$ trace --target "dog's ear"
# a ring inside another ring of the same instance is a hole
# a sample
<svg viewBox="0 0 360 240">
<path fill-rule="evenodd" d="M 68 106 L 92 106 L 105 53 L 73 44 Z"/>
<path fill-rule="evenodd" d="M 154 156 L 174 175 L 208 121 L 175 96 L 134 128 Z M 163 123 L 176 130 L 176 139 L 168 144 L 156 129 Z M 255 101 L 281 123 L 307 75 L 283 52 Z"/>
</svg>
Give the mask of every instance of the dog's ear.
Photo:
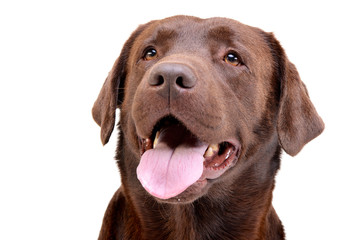
<svg viewBox="0 0 360 240">
<path fill-rule="evenodd" d="M 271 33 L 269 34 L 267 39 L 270 44 L 275 62 L 277 75 L 280 81 L 281 90 L 277 126 L 279 141 L 282 147 L 289 155 L 294 156 L 300 152 L 304 145 L 322 133 L 324 129 L 324 124 L 317 112 L 309 97 L 305 84 L 301 80 L 296 67 L 288 59 L 280 44 Z"/>
<path fill-rule="evenodd" d="M 121 57 L 116 60 L 112 69 L 109 73 L 103 85 L 98 97 L 93 106 L 92 111 L 93 118 L 97 124 L 101 127 L 101 140 L 104 146 L 108 142 L 114 127 L 115 123 L 115 113 L 118 106 L 118 102 L 121 101 L 121 95 L 119 90 L 120 86 L 121 76 L 121 67 L 127 63 L 120 61 Z"/>
<path fill-rule="evenodd" d="M 116 108 L 120 106 L 122 102 L 124 95 L 124 86 L 127 73 L 127 63 L 129 56 L 131 50 L 134 42 L 137 37 L 145 28 L 150 23 L 143 25 L 139 26 L 132 34 L 129 39 L 125 43 L 120 55 L 115 62 L 104 83 L 97 99 L 94 104 L 92 110 L 92 114 L 95 121 L 101 128 L 101 140 L 104 146 L 108 142 L 114 128 L 115 122 L 115 118 Z"/>
<path fill-rule="evenodd" d="M 281 90 L 280 106 L 278 118 L 277 129 L 280 142 L 285 151 L 292 156 L 295 156 L 303 147 L 307 143 L 322 133 L 324 129 L 324 124 L 317 112 L 309 97 L 305 84 L 301 80 L 295 66 L 290 61 L 286 60 L 283 79 L 282 77 Z"/>
</svg>

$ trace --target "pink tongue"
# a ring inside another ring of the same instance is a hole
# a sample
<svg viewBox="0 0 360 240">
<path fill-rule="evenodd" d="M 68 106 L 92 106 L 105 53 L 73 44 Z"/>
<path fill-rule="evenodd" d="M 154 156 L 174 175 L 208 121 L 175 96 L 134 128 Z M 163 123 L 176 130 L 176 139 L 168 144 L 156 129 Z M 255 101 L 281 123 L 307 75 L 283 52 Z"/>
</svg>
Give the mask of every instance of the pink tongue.
<svg viewBox="0 0 360 240">
<path fill-rule="evenodd" d="M 146 151 L 141 158 L 140 163 L 137 169 L 137 177 L 145 189 L 153 196 L 163 199 L 168 199 L 176 196 L 181 193 L 200 178 L 203 172 L 203 156 L 207 146 L 188 133 L 186 129 L 180 128 L 175 126 L 171 126 L 161 131 L 156 148 Z M 173 136 L 177 136 L 174 140 Z"/>
</svg>

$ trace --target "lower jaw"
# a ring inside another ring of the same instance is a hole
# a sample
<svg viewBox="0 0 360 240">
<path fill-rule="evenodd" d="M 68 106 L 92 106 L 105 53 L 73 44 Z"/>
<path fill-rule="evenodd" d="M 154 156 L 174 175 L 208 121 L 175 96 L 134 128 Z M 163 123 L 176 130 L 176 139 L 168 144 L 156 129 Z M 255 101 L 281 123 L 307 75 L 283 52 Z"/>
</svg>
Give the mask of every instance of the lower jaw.
<svg viewBox="0 0 360 240">
<path fill-rule="evenodd" d="M 176 196 L 168 199 L 160 199 L 155 197 L 156 200 L 161 203 L 180 204 L 188 204 L 193 202 L 199 198 L 205 195 L 210 187 L 212 180 L 206 179 L 199 179 L 199 180 L 190 186 L 183 192 Z"/>
</svg>

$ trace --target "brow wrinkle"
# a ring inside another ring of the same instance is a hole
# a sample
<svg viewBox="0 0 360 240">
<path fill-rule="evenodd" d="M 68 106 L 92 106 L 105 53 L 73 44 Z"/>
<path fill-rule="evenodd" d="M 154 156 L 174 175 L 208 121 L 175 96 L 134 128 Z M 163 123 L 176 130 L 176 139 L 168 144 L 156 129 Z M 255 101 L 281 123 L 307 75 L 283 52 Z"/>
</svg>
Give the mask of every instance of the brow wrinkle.
<svg viewBox="0 0 360 240">
<path fill-rule="evenodd" d="M 223 42 L 228 45 L 231 45 L 233 37 L 234 37 L 235 33 L 232 29 L 226 26 L 218 26 L 209 30 L 208 35 L 208 37 L 217 41 Z"/>
<path fill-rule="evenodd" d="M 165 43 L 177 37 L 178 35 L 178 33 L 173 29 L 159 29 L 156 34 L 154 40 L 154 42 L 160 45 Z"/>
</svg>

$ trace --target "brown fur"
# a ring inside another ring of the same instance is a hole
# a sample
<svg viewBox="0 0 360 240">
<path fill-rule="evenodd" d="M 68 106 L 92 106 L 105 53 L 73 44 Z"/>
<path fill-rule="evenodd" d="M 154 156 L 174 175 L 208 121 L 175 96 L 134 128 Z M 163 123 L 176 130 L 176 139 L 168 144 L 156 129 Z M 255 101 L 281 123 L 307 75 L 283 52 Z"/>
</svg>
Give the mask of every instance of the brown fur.
<svg viewBox="0 0 360 240">
<path fill-rule="evenodd" d="M 120 133 L 116 158 L 121 173 L 122 185 L 111 200 L 105 215 L 99 239 L 177 239 L 181 240 L 218 239 L 284 239 L 283 226 L 271 204 L 275 175 L 279 168 L 281 148 L 294 157 L 303 146 L 321 133 L 324 125 L 310 100 L 305 86 L 302 82 L 295 67 L 287 58 L 282 48 L 273 35 L 229 19 L 215 18 L 202 20 L 194 17 L 177 16 L 170 18 L 151 22 L 141 26 L 134 32 L 126 43 L 107 78 L 93 109 L 94 120 L 101 126 L 101 139 L 104 145 L 108 142 L 115 123 L 115 111 L 118 106 L 121 110 Z M 195 187 L 181 195 L 184 202 L 177 204 L 158 201 L 144 190 L 136 176 L 136 169 L 140 158 L 138 137 L 145 138 L 150 136 L 156 123 L 162 118 L 169 115 L 175 117 L 200 139 L 208 143 L 218 143 L 230 137 L 235 138 L 241 143 L 241 152 L 237 164 L 198 193 Z M 192 88 L 177 92 L 160 92 L 155 88 L 148 85 L 152 73 L 159 65 L 164 64 L 179 64 L 188 68 L 196 82 Z M 237 52 L 244 64 L 233 66 L 224 61 L 224 56 L 229 50 Z M 148 45 L 158 50 L 157 58 L 146 62 L 142 57 Z"/>
</svg>

